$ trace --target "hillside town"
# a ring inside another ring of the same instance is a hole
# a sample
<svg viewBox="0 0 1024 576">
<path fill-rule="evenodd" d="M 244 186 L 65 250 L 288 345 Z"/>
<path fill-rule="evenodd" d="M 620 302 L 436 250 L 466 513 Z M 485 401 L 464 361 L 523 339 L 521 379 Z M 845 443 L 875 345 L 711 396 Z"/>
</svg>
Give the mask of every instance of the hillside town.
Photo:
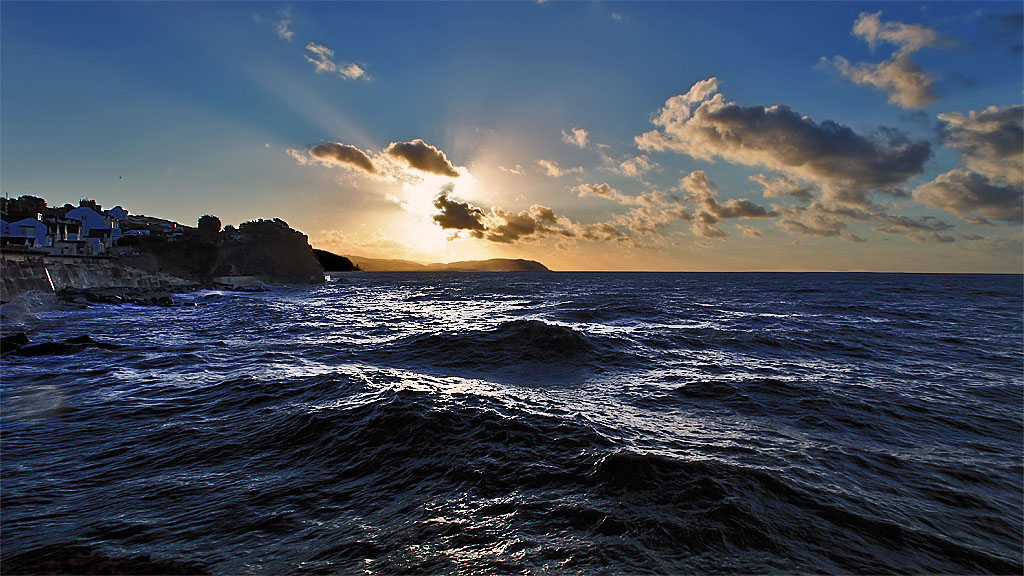
<svg viewBox="0 0 1024 576">
<path fill-rule="evenodd" d="M 118 243 L 123 237 L 142 236 L 159 236 L 169 239 L 180 238 L 184 233 L 182 225 L 172 221 L 140 215 L 130 215 L 126 209 L 118 205 L 105 211 L 95 200 L 81 199 L 77 207 L 69 204 L 59 207 L 49 207 L 45 199 L 27 195 L 14 199 L 0 198 L 0 246 L 6 252 L 19 251 L 68 256 L 118 256 Z"/>
</svg>

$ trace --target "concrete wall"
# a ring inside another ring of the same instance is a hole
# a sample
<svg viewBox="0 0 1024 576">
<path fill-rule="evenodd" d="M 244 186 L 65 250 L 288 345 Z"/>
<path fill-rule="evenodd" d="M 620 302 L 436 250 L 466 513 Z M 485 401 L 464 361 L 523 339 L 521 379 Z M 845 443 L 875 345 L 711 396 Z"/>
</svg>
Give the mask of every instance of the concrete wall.
<svg viewBox="0 0 1024 576">
<path fill-rule="evenodd" d="M 128 266 L 117 260 L 101 258 L 16 254 L 3 254 L 0 258 L 0 301 L 8 302 L 26 291 L 58 292 L 66 288 L 171 288 L 191 284 L 185 280 L 165 274 L 149 272 Z"/>
</svg>

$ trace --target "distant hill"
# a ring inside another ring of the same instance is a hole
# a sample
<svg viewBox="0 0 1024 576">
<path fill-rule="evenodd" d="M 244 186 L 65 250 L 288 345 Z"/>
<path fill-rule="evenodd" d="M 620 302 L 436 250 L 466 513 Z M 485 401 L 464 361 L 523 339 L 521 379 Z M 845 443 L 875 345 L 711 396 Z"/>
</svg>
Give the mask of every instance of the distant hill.
<svg viewBox="0 0 1024 576">
<path fill-rule="evenodd" d="M 448 263 L 421 263 L 405 260 L 378 259 L 366 258 L 358 256 L 348 256 L 350 260 L 361 269 L 365 271 L 494 271 L 550 271 L 547 267 L 536 261 L 520 259 L 493 259 L 478 261 L 463 261 Z"/>
</svg>

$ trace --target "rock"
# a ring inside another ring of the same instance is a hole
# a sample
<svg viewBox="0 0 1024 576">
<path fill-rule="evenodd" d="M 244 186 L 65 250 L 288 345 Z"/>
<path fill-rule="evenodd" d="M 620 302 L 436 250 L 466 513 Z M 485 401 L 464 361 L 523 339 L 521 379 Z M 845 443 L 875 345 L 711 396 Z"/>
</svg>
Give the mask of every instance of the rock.
<svg viewBox="0 0 1024 576">
<path fill-rule="evenodd" d="M 120 349 L 119 345 L 95 341 L 87 335 L 83 335 L 67 339 L 63 342 L 48 342 L 30 345 L 23 345 L 11 351 L 12 355 L 29 357 L 51 355 L 69 355 L 77 353 L 87 348 L 98 348 L 106 350 Z"/>
<path fill-rule="evenodd" d="M 6 354 L 18 349 L 30 343 L 30 340 L 24 332 L 19 332 L 14 334 L 3 336 L 0 340 L 0 354 Z"/>
<path fill-rule="evenodd" d="M 128 557 L 110 557 L 88 546 L 70 545 L 52 545 L 28 551 L 3 560 L 3 574 L 125 574 L 152 575 L 156 574 L 179 575 L 191 574 L 198 575 L 207 575 L 211 573 L 201 564 L 170 560 L 156 560 L 147 555 Z"/>
<path fill-rule="evenodd" d="M 172 295 L 164 289 L 156 288 L 98 288 L 88 289 L 66 288 L 60 292 L 60 298 L 63 303 L 71 305 L 82 306 L 90 304 L 107 304 L 118 305 L 128 303 L 139 305 L 160 306 L 175 306 Z"/>
</svg>

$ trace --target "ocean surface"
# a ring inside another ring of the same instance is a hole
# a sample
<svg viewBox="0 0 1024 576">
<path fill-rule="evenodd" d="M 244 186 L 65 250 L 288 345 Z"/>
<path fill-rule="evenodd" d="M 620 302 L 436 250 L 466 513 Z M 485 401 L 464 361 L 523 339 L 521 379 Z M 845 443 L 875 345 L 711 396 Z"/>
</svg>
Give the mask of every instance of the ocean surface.
<svg viewBox="0 0 1024 576">
<path fill-rule="evenodd" d="M 81 543 L 114 557 L 140 555 L 202 563 L 214 574 L 526 573 L 531 574 L 781 572 L 850 573 L 1021 573 L 1024 536 L 1024 288 L 1021 276 L 832 274 L 355 273 L 327 285 L 256 293 L 204 292 L 176 295 L 177 307 L 96 305 L 84 310 L 45 310 L 8 317 L 4 331 L 25 330 L 34 345 L 87 335 L 101 344 L 55 354 L 5 355 L 0 366 L 0 550 L 5 558 L 50 544 Z"/>
</svg>

